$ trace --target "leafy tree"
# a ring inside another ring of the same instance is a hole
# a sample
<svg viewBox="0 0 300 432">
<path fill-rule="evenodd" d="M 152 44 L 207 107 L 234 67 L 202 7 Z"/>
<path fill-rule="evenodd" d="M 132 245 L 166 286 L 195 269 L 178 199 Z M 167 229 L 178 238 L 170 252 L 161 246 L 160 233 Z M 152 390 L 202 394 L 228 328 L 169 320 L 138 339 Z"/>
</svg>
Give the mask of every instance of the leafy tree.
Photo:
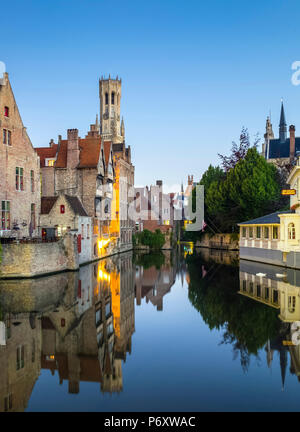
<svg viewBox="0 0 300 432">
<path fill-rule="evenodd" d="M 249 133 L 247 128 L 243 127 L 240 135 L 239 144 L 234 141 L 232 143 L 231 153 L 228 157 L 220 154 L 217 155 L 220 157 L 224 171 L 227 172 L 231 169 L 234 168 L 239 161 L 245 158 L 247 153 L 250 148 L 257 148 L 260 140 L 257 134 L 253 144 L 251 145 Z"/>
<path fill-rule="evenodd" d="M 149 230 L 146 229 L 141 232 L 136 234 L 135 235 L 135 244 L 139 243 L 145 246 L 149 246 L 150 249 L 158 250 L 162 248 L 165 243 L 165 237 L 163 233 L 158 229 L 156 229 L 155 233 L 154 233 Z"/>
<path fill-rule="evenodd" d="M 235 167 L 229 170 L 224 181 L 219 182 L 213 181 L 206 193 L 206 205 L 208 214 L 210 214 L 222 231 L 229 232 L 233 230 L 237 230 L 237 223 L 261 216 L 265 214 L 279 210 L 282 206 L 281 195 L 281 187 L 277 169 L 274 165 L 268 163 L 257 151 L 255 147 L 249 149 L 245 157 L 238 162 Z"/>
</svg>

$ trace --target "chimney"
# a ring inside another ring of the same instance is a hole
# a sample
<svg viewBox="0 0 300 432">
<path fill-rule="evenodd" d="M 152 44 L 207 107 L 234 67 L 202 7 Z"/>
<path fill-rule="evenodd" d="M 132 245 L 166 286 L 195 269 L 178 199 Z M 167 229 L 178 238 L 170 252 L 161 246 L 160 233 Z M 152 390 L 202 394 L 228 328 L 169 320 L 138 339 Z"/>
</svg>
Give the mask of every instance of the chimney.
<svg viewBox="0 0 300 432">
<path fill-rule="evenodd" d="M 290 137 L 290 157 L 292 160 L 295 156 L 295 127 L 296 126 L 292 125 L 289 127 Z"/>
<path fill-rule="evenodd" d="M 77 167 L 79 163 L 79 156 L 80 152 L 79 148 L 79 144 L 78 129 L 68 129 L 67 134 L 68 138 L 67 151 L 67 168 L 69 168 L 73 169 Z"/>
</svg>

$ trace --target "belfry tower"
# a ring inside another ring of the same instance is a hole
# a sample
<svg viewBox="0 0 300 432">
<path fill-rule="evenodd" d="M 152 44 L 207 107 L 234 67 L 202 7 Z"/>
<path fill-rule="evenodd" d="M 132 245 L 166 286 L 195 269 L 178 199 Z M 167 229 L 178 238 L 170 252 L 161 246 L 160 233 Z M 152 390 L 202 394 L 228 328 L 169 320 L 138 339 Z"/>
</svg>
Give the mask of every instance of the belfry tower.
<svg viewBox="0 0 300 432">
<path fill-rule="evenodd" d="M 109 75 L 108 79 L 101 77 L 99 84 L 100 108 L 100 133 L 104 140 L 110 140 L 113 144 L 125 142 L 125 130 L 124 121 L 121 122 L 120 114 L 121 92 L 121 79 L 112 79 Z"/>
</svg>

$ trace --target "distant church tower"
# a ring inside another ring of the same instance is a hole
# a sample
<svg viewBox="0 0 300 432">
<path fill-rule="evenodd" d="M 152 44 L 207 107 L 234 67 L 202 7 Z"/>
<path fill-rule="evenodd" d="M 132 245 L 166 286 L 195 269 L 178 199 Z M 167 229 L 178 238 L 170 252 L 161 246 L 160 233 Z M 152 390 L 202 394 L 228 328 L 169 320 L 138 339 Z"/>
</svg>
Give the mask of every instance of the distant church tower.
<svg viewBox="0 0 300 432">
<path fill-rule="evenodd" d="M 100 108 L 100 133 L 104 140 L 109 140 L 113 142 L 113 144 L 118 143 L 123 143 L 125 140 L 125 128 L 123 118 L 121 123 L 120 113 L 121 93 L 121 79 L 112 79 L 109 75 L 108 79 L 101 77 L 99 84 Z"/>
<path fill-rule="evenodd" d="M 266 150 L 268 150 L 269 144 L 270 139 L 274 139 L 274 135 L 271 122 L 270 117 L 267 117 L 266 124 L 266 133 L 264 134 L 264 138 L 265 140 L 262 146 L 262 156 L 266 158 L 267 158 Z"/>
</svg>

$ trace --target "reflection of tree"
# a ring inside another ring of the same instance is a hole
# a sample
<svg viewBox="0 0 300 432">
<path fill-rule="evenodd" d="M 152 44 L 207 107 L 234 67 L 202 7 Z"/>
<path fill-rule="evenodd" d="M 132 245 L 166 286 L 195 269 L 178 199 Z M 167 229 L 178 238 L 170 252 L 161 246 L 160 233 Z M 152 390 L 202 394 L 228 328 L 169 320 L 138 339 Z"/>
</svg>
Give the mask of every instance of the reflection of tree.
<svg viewBox="0 0 300 432">
<path fill-rule="evenodd" d="M 152 252 L 151 254 L 138 254 L 134 255 L 134 263 L 137 265 L 143 266 L 145 270 L 146 269 L 150 268 L 154 265 L 158 271 L 165 262 L 165 257 L 163 253 L 161 252 L 155 252 L 157 253 Z"/>
<path fill-rule="evenodd" d="M 258 356 L 258 350 L 264 346 L 268 339 L 273 339 L 278 332 L 280 323 L 277 317 L 278 313 L 276 310 L 237 294 L 239 290 L 239 272 L 238 268 L 229 266 L 219 266 L 216 272 L 213 268 L 203 279 L 203 263 L 196 255 L 187 258 L 188 268 L 190 275 L 189 298 L 194 307 L 201 313 L 203 319 L 210 329 L 224 329 L 222 344 L 230 344 L 233 346 L 234 356 L 240 355 L 241 364 L 245 372 L 248 368 L 251 354 Z"/>
</svg>

